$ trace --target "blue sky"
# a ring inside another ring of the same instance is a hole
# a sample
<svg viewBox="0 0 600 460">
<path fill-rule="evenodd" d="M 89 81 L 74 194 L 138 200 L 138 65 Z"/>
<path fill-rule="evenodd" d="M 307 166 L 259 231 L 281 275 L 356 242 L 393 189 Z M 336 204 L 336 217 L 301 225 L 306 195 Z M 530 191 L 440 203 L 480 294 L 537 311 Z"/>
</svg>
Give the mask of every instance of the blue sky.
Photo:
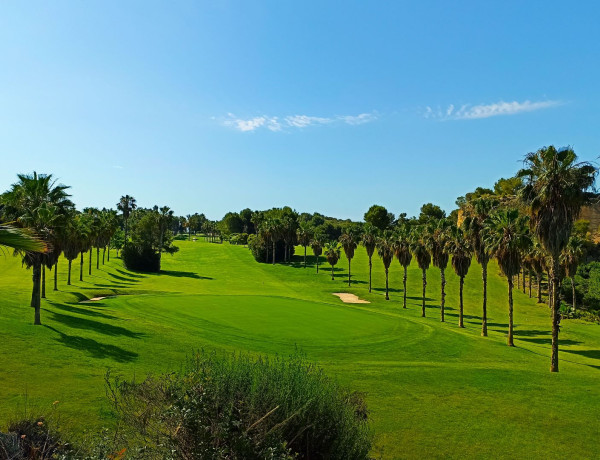
<svg viewBox="0 0 600 460">
<path fill-rule="evenodd" d="M 572 145 L 583 160 L 595 160 L 600 153 L 598 108 L 600 104 L 600 29 L 597 25 L 600 9 L 595 2 L 502 2 L 229 1 L 196 2 L 106 1 L 1 2 L 0 12 L 0 189 L 7 189 L 19 171 L 52 173 L 71 187 L 77 206 L 114 206 L 122 194 L 134 195 L 142 206 L 169 204 L 179 215 L 199 211 L 216 220 L 227 211 L 289 205 L 299 210 L 359 219 L 371 204 L 383 204 L 393 213 L 417 214 L 422 203 L 433 202 L 450 211 L 457 196 L 515 173 L 524 154 L 545 145 Z"/>
</svg>

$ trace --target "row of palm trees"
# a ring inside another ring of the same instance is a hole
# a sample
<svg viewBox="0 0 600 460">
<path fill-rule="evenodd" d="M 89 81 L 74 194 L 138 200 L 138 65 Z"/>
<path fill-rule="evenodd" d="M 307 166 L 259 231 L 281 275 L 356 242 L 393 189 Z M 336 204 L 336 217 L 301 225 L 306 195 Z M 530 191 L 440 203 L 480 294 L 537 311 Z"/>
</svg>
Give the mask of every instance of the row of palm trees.
<svg viewBox="0 0 600 460">
<path fill-rule="evenodd" d="M 426 315 L 425 304 L 428 268 L 432 265 L 441 271 L 441 321 L 445 320 L 445 272 L 449 261 L 460 281 L 459 327 L 464 327 L 463 314 L 463 285 L 474 257 L 482 268 L 483 295 L 481 336 L 487 336 L 487 272 L 490 259 L 495 258 L 502 273 L 508 280 L 508 307 L 509 325 L 507 344 L 513 347 L 513 293 L 515 277 L 519 281 L 522 272 L 524 293 L 527 273 L 529 277 L 529 294 L 531 298 L 532 275 L 536 276 L 538 302 L 542 302 L 541 284 L 544 272 L 548 273 L 548 300 L 552 313 L 552 345 L 551 372 L 558 372 L 558 337 L 560 321 L 560 287 L 565 276 L 570 278 L 573 288 L 573 309 L 575 305 L 574 276 L 583 254 L 583 241 L 570 232 L 582 206 L 598 198 L 592 193 L 597 169 L 589 163 L 578 163 L 574 151 L 569 148 L 558 150 L 551 146 L 526 155 L 524 167 L 518 174 L 524 185 L 518 196 L 508 204 L 491 197 L 481 197 L 473 200 L 463 210 L 466 219 L 459 226 L 446 219 L 432 220 L 425 224 L 404 224 L 394 232 L 387 230 L 382 233 L 367 223 L 361 231 L 348 230 L 336 241 L 326 241 L 323 236 L 301 225 L 297 232 L 297 240 L 304 247 L 306 264 L 306 248 L 310 245 L 317 260 L 317 273 L 319 269 L 319 257 L 323 252 L 332 269 L 332 279 L 343 248 L 348 262 L 348 285 L 351 285 L 351 262 L 359 242 L 365 247 L 369 261 L 369 292 L 371 292 L 372 257 L 376 250 L 383 263 L 386 277 L 386 300 L 388 300 L 388 274 L 393 258 L 397 259 L 404 269 L 403 283 L 404 291 L 403 307 L 406 308 L 406 289 L 407 269 L 414 257 L 422 273 L 422 316 Z"/>
</svg>

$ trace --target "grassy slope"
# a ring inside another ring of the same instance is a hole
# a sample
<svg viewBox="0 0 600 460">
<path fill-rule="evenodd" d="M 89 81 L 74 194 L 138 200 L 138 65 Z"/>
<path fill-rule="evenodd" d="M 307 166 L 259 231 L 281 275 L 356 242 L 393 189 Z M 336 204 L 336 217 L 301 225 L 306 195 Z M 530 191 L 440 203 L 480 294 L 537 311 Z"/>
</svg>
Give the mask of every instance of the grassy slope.
<svg viewBox="0 0 600 460">
<path fill-rule="evenodd" d="M 138 275 L 124 270 L 117 258 L 89 276 L 66 287 L 65 262 L 61 261 L 58 293 L 52 292 L 52 282 L 48 282 L 49 299 L 43 302 L 42 327 L 32 326 L 33 312 L 26 307 L 30 293 L 30 273 L 20 267 L 19 261 L 9 256 L 0 259 L 0 363 L 0 426 L 15 413 L 22 413 L 25 405 L 43 410 L 59 399 L 61 415 L 76 422 L 75 430 L 111 422 L 101 379 L 108 368 L 127 376 L 163 371 L 178 365 L 193 348 L 212 347 L 266 353 L 291 353 L 296 346 L 351 388 L 367 392 L 377 439 L 377 450 L 387 458 L 442 458 L 487 457 L 587 458 L 600 454 L 594 440 L 599 434 L 597 415 L 600 405 L 600 327 L 578 321 L 563 321 L 560 374 L 549 374 L 549 316 L 547 306 L 540 306 L 521 293 L 516 293 L 516 348 L 506 348 L 506 284 L 492 265 L 489 286 L 490 338 L 480 338 L 480 267 L 474 264 L 467 278 L 465 298 L 466 329 L 457 328 L 458 279 L 448 270 L 447 324 L 439 323 L 439 270 L 429 269 L 428 318 L 420 318 L 420 271 L 414 266 L 409 272 L 409 309 L 401 309 L 401 268 L 395 261 L 390 275 L 391 301 L 385 302 L 380 286 L 384 286 L 382 263 L 374 257 L 374 294 L 367 293 L 368 267 L 363 248 L 359 249 L 352 265 L 355 284 L 345 287 L 347 261 L 341 260 L 333 282 L 325 266 L 317 276 L 314 267 L 257 265 L 244 247 L 180 241 L 181 252 L 164 260 L 165 273 L 158 275 Z M 372 304 L 342 304 L 331 292 L 353 292 Z M 110 293 L 132 294 L 80 305 L 82 299 Z"/>
</svg>

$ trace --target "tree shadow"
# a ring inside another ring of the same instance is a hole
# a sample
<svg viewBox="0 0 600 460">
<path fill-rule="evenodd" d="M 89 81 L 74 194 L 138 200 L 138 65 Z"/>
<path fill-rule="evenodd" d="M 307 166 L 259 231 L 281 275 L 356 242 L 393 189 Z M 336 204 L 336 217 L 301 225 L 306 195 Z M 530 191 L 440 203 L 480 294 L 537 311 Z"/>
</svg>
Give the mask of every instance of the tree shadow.
<svg viewBox="0 0 600 460">
<path fill-rule="evenodd" d="M 59 322 L 71 328 L 80 329 L 91 330 L 98 333 L 114 336 L 123 336 L 138 339 L 145 337 L 147 334 L 134 332 L 122 327 L 110 324 L 64 314 L 44 309 L 46 311 L 52 315 L 52 320 Z"/>
<path fill-rule="evenodd" d="M 562 349 L 559 351 L 580 355 L 591 359 L 600 360 L 600 350 L 595 350 L 591 349 L 587 350 L 574 350 Z M 560 340 L 560 344 L 567 343 L 568 343 L 568 341 Z M 594 367 L 599 367 L 597 366 L 591 366 Z M 582 342 L 577 342 L 580 343 Z"/>
<path fill-rule="evenodd" d="M 390 288 L 389 287 L 388 292 L 392 293 L 396 293 L 403 292 L 403 290 L 402 289 L 394 288 Z M 373 287 L 371 290 L 385 293 L 386 289 L 384 288 L 377 287 Z M 363 282 L 363 283 L 368 284 L 367 282 Z M 409 297 L 406 298 L 409 299 Z"/>
<path fill-rule="evenodd" d="M 95 317 L 112 320 L 117 320 L 120 318 L 110 315 L 106 314 L 102 312 L 92 310 L 88 308 L 83 308 L 68 304 L 62 304 L 50 301 L 47 302 L 53 306 L 53 307 L 70 313 L 74 313 L 83 315 L 88 316 Z M 100 305 L 94 304 L 94 306 L 102 306 Z"/>
<path fill-rule="evenodd" d="M 195 279 L 212 280 L 214 278 L 210 277 L 201 276 L 194 272 L 179 271 L 169 270 L 161 270 L 158 275 L 164 275 L 178 277 L 182 277 Z"/>
<path fill-rule="evenodd" d="M 74 296 L 75 296 L 79 303 L 80 302 L 88 300 L 88 296 L 84 295 L 83 293 L 77 292 L 70 292 L 68 293 Z"/>
<path fill-rule="evenodd" d="M 117 275 L 113 273 L 107 272 L 108 275 L 120 281 L 126 282 L 129 283 L 135 283 L 139 282 L 139 280 L 133 277 L 129 277 Z"/>
<path fill-rule="evenodd" d="M 123 275 L 125 275 L 134 278 L 146 278 L 147 276 L 142 275 L 130 272 L 125 271 L 121 269 L 118 268 L 115 270 Z"/>
<path fill-rule="evenodd" d="M 44 326 L 60 335 L 56 340 L 60 343 L 70 348 L 85 352 L 94 358 L 101 359 L 109 358 L 115 361 L 123 363 L 133 361 L 139 356 L 138 354 L 113 345 L 105 344 L 96 341 L 92 339 L 75 336 L 67 335 L 52 327 L 47 325 Z"/>
</svg>

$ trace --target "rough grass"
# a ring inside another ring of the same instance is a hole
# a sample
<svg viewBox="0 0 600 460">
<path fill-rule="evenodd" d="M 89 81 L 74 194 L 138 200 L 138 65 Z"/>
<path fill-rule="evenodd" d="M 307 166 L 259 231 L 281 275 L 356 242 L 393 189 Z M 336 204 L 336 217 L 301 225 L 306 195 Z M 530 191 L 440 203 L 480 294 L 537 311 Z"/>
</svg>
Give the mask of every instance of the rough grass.
<svg viewBox="0 0 600 460">
<path fill-rule="evenodd" d="M 588 458 L 600 455 L 596 442 L 600 404 L 600 326 L 576 320 L 562 321 L 561 373 L 550 375 L 550 320 L 548 308 L 520 293 L 515 293 L 515 349 L 505 346 L 507 325 L 506 286 L 495 265 L 490 265 L 489 296 L 489 338 L 480 337 L 481 293 L 480 267 L 473 263 L 465 284 L 465 330 L 457 327 L 458 278 L 447 269 L 447 323 L 439 322 L 439 270 L 429 269 L 427 318 L 420 318 L 420 272 L 415 264 L 409 271 L 408 310 L 402 310 L 401 268 L 395 260 L 390 271 L 391 301 L 384 301 L 383 264 L 374 256 L 373 293 L 368 293 L 368 265 L 364 248 L 359 248 L 352 264 L 354 285 L 347 289 L 347 262 L 343 257 L 336 267 L 336 280 L 332 282 L 325 263 L 318 275 L 311 262 L 305 270 L 298 255 L 289 266 L 256 264 L 245 247 L 180 241 L 181 251 L 173 257 L 164 256 L 164 272 L 157 276 L 126 271 L 116 257 L 103 267 L 87 277 L 87 255 L 84 281 L 66 287 L 65 261 L 59 262 L 59 292 L 52 292 L 52 273 L 48 273 L 48 299 L 43 301 L 42 326 L 33 326 L 33 312 L 28 306 L 31 274 L 11 255 L 0 258 L 0 427 L 24 410 L 45 412 L 57 399 L 63 423 L 72 423 L 68 428 L 77 432 L 111 423 L 111 416 L 104 393 L 103 377 L 108 367 L 125 378 L 176 368 L 193 349 L 202 347 L 286 355 L 298 348 L 351 389 L 366 392 L 377 446 L 373 453 L 388 458 Z M 371 304 L 344 304 L 331 293 L 350 291 Z M 84 299 L 111 294 L 125 294 L 93 303 L 78 303 Z M 78 280 L 78 266 L 72 279 Z"/>
</svg>

